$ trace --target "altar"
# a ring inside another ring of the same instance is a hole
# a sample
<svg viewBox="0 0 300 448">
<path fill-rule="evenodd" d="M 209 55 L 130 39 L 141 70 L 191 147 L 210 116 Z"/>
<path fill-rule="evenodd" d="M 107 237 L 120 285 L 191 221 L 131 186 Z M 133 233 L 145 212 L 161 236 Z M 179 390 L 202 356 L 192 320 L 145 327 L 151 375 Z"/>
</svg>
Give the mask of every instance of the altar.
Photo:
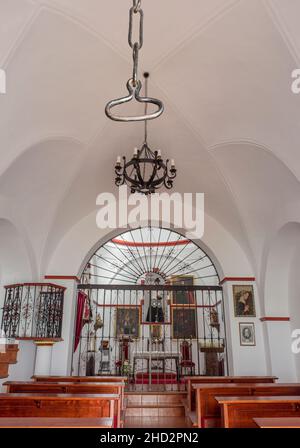
<svg viewBox="0 0 300 448">
<path fill-rule="evenodd" d="M 145 360 L 147 363 L 147 370 L 149 374 L 150 384 L 152 377 L 152 361 L 162 361 L 163 365 L 163 375 L 166 371 L 165 364 L 167 360 L 175 360 L 177 382 L 181 381 L 180 380 L 180 372 L 179 368 L 180 362 L 180 353 L 173 352 L 155 351 L 138 351 L 133 353 L 133 378 L 135 378 L 136 369 L 137 361 L 140 360 Z"/>
</svg>

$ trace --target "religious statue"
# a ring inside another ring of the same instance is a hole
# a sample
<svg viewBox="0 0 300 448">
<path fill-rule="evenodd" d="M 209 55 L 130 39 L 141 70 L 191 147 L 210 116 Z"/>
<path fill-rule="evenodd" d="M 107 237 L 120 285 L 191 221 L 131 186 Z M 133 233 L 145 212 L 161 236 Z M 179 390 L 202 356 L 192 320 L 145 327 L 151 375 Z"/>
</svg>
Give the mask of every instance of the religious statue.
<svg viewBox="0 0 300 448">
<path fill-rule="evenodd" d="M 96 333 L 99 329 L 103 328 L 103 322 L 100 314 L 97 314 L 96 319 L 94 326 L 94 329 Z"/>
<path fill-rule="evenodd" d="M 165 321 L 164 318 L 163 302 L 163 298 L 158 292 L 156 297 L 152 298 L 150 294 L 150 302 L 146 319 L 147 322 L 159 323 L 163 323 Z M 155 280 L 155 285 L 159 285 L 160 281 L 158 277 Z"/>
</svg>

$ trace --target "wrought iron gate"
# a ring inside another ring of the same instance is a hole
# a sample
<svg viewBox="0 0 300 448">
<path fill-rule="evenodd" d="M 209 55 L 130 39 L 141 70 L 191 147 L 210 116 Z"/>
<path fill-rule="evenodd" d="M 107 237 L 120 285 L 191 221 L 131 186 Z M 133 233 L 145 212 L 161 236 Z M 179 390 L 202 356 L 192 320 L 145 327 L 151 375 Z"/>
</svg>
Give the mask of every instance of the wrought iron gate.
<svg viewBox="0 0 300 448">
<path fill-rule="evenodd" d="M 218 286 L 195 286 L 167 285 L 163 286 L 149 285 L 134 286 L 130 285 L 91 285 L 83 284 L 78 287 L 79 293 L 84 300 L 81 319 L 83 326 L 73 360 L 73 373 L 81 375 L 114 375 L 119 374 L 128 376 L 130 384 L 177 384 L 185 374 L 198 375 L 225 375 L 227 366 L 222 287 Z"/>
</svg>

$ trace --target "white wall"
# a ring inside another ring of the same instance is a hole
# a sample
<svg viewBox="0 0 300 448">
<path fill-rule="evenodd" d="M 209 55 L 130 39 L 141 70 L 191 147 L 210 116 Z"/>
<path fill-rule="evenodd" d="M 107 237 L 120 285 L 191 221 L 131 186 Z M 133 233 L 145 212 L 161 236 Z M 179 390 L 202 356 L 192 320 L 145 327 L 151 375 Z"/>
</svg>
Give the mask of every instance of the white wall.
<svg viewBox="0 0 300 448">
<path fill-rule="evenodd" d="M 8 381 L 24 381 L 29 380 L 34 373 L 36 347 L 33 341 L 19 341 L 19 350 L 17 358 L 17 363 L 9 366 L 9 377 L 6 379 L 0 380 L 0 386 L 3 382 Z"/>
<path fill-rule="evenodd" d="M 261 316 L 260 307 L 260 302 L 257 287 L 255 282 L 235 282 L 229 281 L 224 284 L 224 299 L 226 323 L 226 332 L 227 338 L 231 352 L 229 350 L 229 359 L 230 375 L 266 375 L 267 373 L 265 357 L 265 347 L 262 324 L 259 318 Z M 256 317 L 248 317 L 238 318 L 234 316 L 233 284 L 244 285 L 253 285 L 254 291 L 254 296 L 256 311 Z M 253 322 L 255 326 L 255 332 L 256 346 L 241 346 L 240 342 L 239 327 L 239 323 L 242 323 Z"/>
<path fill-rule="evenodd" d="M 283 226 L 276 234 L 271 243 L 267 261 L 264 295 L 265 316 L 274 319 L 264 323 L 265 331 L 265 338 L 267 349 L 267 355 L 268 373 L 279 376 L 281 382 L 285 381 L 296 380 L 297 376 L 296 371 L 296 365 L 299 365 L 298 358 L 293 355 L 291 347 L 292 340 L 291 337 L 292 330 L 299 327 L 299 298 L 298 293 L 299 289 L 299 264 L 300 242 L 300 224 L 292 222 Z M 291 322 L 278 320 L 278 318 L 290 318 Z"/>
<path fill-rule="evenodd" d="M 291 319 L 289 328 L 292 333 L 296 329 L 300 329 L 300 277 L 299 273 L 300 263 L 300 251 L 297 251 L 292 259 L 289 280 L 289 314 Z M 300 381 L 300 353 L 293 355 L 296 372 L 297 381 Z M 292 339 L 289 340 L 292 342 Z"/>
</svg>

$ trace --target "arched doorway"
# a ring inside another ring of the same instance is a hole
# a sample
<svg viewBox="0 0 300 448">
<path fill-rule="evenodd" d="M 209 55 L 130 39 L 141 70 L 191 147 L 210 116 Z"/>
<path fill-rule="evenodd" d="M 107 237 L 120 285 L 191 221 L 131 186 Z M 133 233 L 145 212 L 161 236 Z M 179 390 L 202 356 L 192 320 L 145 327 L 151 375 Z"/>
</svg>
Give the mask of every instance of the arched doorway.
<svg viewBox="0 0 300 448">
<path fill-rule="evenodd" d="M 210 257 L 195 243 L 174 230 L 154 227 L 143 227 L 125 232 L 102 245 L 91 257 L 83 272 L 79 287 L 73 362 L 73 373 L 81 375 L 128 375 L 131 387 L 137 384 L 177 384 L 185 374 L 224 375 L 227 369 L 225 327 L 222 289 L 219 285 L 219 276 L 215 266 Z"/>
</svg>

